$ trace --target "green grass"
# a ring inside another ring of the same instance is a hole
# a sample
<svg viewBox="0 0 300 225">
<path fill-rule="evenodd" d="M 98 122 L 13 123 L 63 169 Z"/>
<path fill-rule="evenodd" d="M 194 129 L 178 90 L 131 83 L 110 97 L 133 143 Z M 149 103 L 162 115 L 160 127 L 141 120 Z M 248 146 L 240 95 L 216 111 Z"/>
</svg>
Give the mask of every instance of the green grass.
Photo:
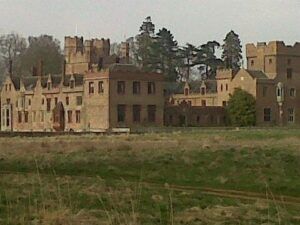
<svg viewBox="0 0 300 225">
<path fill-rule="evenodd" d="M 202 193 L 201 188 L 213 188 L 246 191 L 278 196 L 285 195 L 300 198 L 300 131 L 296 129 L 243 129 L 239 130 L 195 129 L 184 129 L 173 132 L 144 134 L 138 135 L 99 136 L 32 138 L 0 138 L 0 170 L 3 174 L 0 180 L 0 224 L 102 224 L 139 224 L 261 224 L 265 223 L 280 224 L 299 224 L 300 205 L 287 205 L 274 202 L 257 201 L 215 196 Z M 196 187 L 192 190 L 171 190 L 170 185 Z"/>
</svg>

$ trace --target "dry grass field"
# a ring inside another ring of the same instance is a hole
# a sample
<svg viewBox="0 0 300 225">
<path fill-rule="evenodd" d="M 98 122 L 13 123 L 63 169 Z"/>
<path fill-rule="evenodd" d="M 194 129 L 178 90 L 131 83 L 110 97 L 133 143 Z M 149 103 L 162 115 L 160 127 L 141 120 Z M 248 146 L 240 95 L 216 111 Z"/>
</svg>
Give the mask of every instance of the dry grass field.
<svg viewBox="0 0 300 225">
<path fill-rule="evenodd" d="M 170 132 L 109 136 L 85 135 L 81 136 L 33 137 L 22 137 L 0 138 L 0 224 L 83 225 L 89 224 L 122 225 L 150 225 L 155 224 L 174 225 L 223 224 L 300 224 L 300 130 L 287 129 L 220 130 L 210 129 L 193 129 Z"/>
</svg>

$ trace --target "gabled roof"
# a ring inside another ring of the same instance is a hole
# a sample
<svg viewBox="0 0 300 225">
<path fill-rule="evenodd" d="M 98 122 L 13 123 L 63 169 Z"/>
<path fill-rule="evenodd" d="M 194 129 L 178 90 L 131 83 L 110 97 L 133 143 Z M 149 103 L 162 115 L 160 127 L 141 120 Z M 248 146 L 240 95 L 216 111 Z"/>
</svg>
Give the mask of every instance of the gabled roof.
<svg viewBox="0 0 300 225">
<path fill-rule="evenodd" d="M 14 85 L 16 90 L 20 90 L 20 81 L 22 81 L 26 90 L 33 90 L 36 86 L 36 84 L 38 80 L 38 76 L 19 77 L 13 76 L 12 75 L 11 79 Z M 57 87 L 61 83 L 62 77 L 62 75 L 58 75 L 60 74 L 56 75 L 50 75 L 52 84 L 53 87 Z M 83 85 L 83 75 L 81 74 L 74 74 L 73 76 L 75 81 L 75 85 L 78 86 Z M 48 76 L 43 76 L 41 79 L 41 84 L 43 88 L 46 88 L 47 86 Z M 69 83 L 72 75 L 66 75 L 63 84 L 65 86 L 69 86 Z"/>
<path fill-rule="evenodd" d="M 246 70 L 246 71 L 252 78 L 261 79 L 268 79 L 267 75 L 263 72 L 262 71 L 252 70 Z"/>
<path fill-rule="evenodd" d="M 16 90 L 19 90 L 20 88 L 20 78 L 18 77 L 12 76 L 11 79 L 14 86 Z"/>
<path fill-rule="evenodd" d="M 61 83 L 62 75 L 50 75 L 51 80 L 52 84 L 52 87 L 56 87 Z M 48 76 L 43 76 L 41 80 L 42 87 L 45 88 L 47 87 Z"/>
<path fill-rule="evenodd" d="M 83 85 L 83 81 L 84 75 L 80 74 L 73 74 L 73 75 L 66 75 L 64 81 L 63 85 L 65 86 L 69 86 L 71 78 L 73 76 L 75 81 L 75 86 L 79 86 Z"/>
</svg>

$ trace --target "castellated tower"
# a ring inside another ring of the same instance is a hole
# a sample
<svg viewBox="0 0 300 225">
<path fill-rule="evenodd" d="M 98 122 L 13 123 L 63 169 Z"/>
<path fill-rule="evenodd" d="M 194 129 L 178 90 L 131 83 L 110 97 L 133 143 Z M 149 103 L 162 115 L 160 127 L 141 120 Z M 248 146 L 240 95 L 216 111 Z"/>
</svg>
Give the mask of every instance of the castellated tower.
<svg viewBox="0 0 300 225">
<path fill-rule="evenodd" d="M 79 37 L 75 36 L 76 37 L 65 37 L 65 43 L 64 52 L 66 64 L 66 74 L 72 74 L 76 73 L 80 74 L 84 73 L 94 67 L 98 65 L 100 61 L 102 62 L 110 56 L 110 39 L 99 39 L 83 40 L 83 37 Z"/>
<path fill-rule="evenodd" d="M 250 70 L 257 70 L 262 71 L 271 79 L 275 79 L 285 81 L 287 77 L 292 76 L 292 74 L 300 74 L 300 43 L 296 43 L 292 46 L 288 45 L 281 41 L 272 41 L 268 43 L 263 42 L 259 42 L 256 46 L 253 44 L 246 44 L 247 68 Z"/>
<path fill-rule="evenodd" d="M 129 43 L 127 42 L 123 42 L 121 43 L 120 52 L 120 57 L 123 61 L 124 63 L 128 64 L 129 62 L 129 56 L 130 50 Z"/>
</svg>

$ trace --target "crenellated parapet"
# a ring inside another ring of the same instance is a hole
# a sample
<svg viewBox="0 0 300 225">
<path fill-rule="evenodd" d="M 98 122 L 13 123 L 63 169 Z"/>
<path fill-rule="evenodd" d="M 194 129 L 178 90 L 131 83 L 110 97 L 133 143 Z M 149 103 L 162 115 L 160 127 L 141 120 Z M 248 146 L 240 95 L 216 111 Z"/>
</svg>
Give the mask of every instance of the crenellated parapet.
<svg viewBox="0 0 300 225">
<path fill-rule="evenodd" d="M 218 69 L 216 74 L 216 78 L 217 80 L 220 79 L 232 79 L 234 75 L 234 71 L 231 69 Z"/>
<path fill-rule="evenodd" d="M 258 42 L 256 45 L 252 43 L 246 45 L 246 54 L 247 58 L 257 57 L 260 53 L 266 56 L 283 55 L 300 56 L 300 43 L 296 42 L 293 46 L 291 45 L 287 45 L 282 41 L 272 41 L 267 44 L 266 42 Z"/>
<path fill-rule="evenodd" d="M 64 52 L 66 63 L 66 74 L 78 73 L 82 73 L 89 70 L 96 64 L 96 68 L 101 60 L 102 62 L 104 58 L 108 58 L 110 55 L 110 40 L 102 38 L 103 39 L 98 39 L 84 40 L 83 37 L 71 37 L 67 36 L 69 37 L 65 37 L 65 43 Z"/>
</svg>

